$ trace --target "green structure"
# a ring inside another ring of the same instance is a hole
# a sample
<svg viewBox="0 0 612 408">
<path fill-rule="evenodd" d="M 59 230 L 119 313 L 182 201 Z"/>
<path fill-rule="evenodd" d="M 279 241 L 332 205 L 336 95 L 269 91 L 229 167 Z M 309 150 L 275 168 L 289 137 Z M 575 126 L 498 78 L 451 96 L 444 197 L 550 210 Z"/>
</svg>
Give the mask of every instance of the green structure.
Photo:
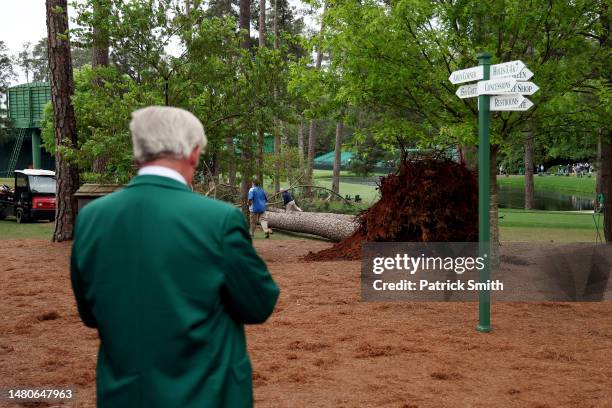
<svg viewBox="0 0 612 408">
<path fill-rule="evenodd" d="M 331 151 L 314 158 L 313 167 L 317 169 L 333 169 L 333 166 L 335 158 L 335 151 Z M 348 169 L 351 161 L 354 155 L 352 152 L 341 152 L 340 163 L 342 169 Z"/>
<path fill-rule="evenodd" d="M 0 173 L 9 178 L 17 167 L 23 168 L 30 167 L 37 169 L 54 169 L 53 158 L 41 151 L 41 123 L 44 107 L 51 99 L 51 90 L 49 82 L 33 82 L 12 87 L 8 89 L 8 115 L 15 130 L 15 137 L 12 143 L 6 143 L 0 147 Z"/>
</svg>

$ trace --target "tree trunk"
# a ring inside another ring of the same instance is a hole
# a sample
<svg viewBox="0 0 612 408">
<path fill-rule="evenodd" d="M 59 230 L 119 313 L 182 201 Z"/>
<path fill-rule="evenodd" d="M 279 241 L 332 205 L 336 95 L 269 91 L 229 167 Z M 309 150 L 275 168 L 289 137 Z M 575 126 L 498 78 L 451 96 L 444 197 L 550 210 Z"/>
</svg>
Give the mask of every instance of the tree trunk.
<svg viewBox="0 0 612 408">
<path fill-rule="evenodd" d="M 244 214 L 248 219 L 249 213 L 247 196 L 251 185 L 252 170 L 251 167 L 252 151 L 253 147 L 248 135 L 245 135 L 242 145 L 241 154 L 242 158 L 241 179 L 241 207 Z M 239 27 L 242 33 L 243 37 L 241 41 L 241 48 L 249 50 L 250 46 L 250 0 L 240 0 L 239 7 Z"/>
<path fill-rule="evenodd" d="M 316 144 L 316 139 L 317 123 L 314 119 L 310 121 L 309 127 L 308 148 L 307 160 L 306 177 L 306 184 L 312 184 L 313 180 L 313 168 L 315 152 Z M 310 195 L 311 189 L 306 189 L 305 192 Z"/>
<path fill-rule="evenodd" d="M 92 67 L 94 69 L 101 67 L 109 67 L 109 34 L 107 26 L 111 11 L 111 5 L 109 0 L 97 0 L 93 2 L 93 14 L 94 18 L 93 25 Z M 93 172 L 99 174 L 104 172 L 107 166 L 108 160 L 108 155 L 104 154 L 100 154 L 93 158 L 92 168 Z M 93 84 L 100 87 L 103 85 L 101 78 L 96 77 Z"/>
<path fill-rule="evenodd" d="M 236 164 L 235 149 L 232 135 L 231 130 L 226 138 L 226 143 L 228 154 L 228 184 L 232 187 L 236 185 Z"/>
<path fill-rule="evenodd" d="M 606 242 L 612 242 L 612 134 L 608 133 L 602 138 L 601 145 L 601 190 L 604 196 L 604 206 L 603 210 L 604 218 L 604 233 Z"/>
<path fill-rule="evenodd" d="M 246 49 L 250 49 L 250 0 L 240 0 L 239 5 L 239 27 L 242 32 L 241 48 Z"/>
<path fill-rule="evenodd" d="M 248 218 L 249 214 L 248 197 L 248 192 L 251 186 L 253 170 L 251 164 L 253 147 L 248 135 L 246 136 L 242 143 L 241 160 L 241 206 L 243 214 Z M 262 182 L 262 188 L 263 186 L 263 179 Z"/>
<path fill-rule="evenodd" d="M 308 146 L 307 169 L 306 180 L 307 184 L 312 184 L 313 171 L 313 167 L 316 145 L 317 133 L 316 135 L 317 127 L 317 122 L 313 119 L 310 123 L 309 129 Z M 317 52 L 315 64 L 315 69 L 319 71 L 322 63 L 323 55 L 321 47 L 320 40 L 317 48 Z M 323 35 L 324 25 L 323 19 L 325 15 L 326 5 L 325 2 L 324 7 L 322 15 L 322 21 L 319 35 Z M 307 195 L 311 193 L 311 190 L 306 190 Z"/>
<path fill-rule="evenodd" d="M 263 184 L 264 172 L 264 151 L 265 137 L 264 130 L 259 126 L 257 132 L 257 150 L 256 155 L 257 177 Z M 260 0 L 259 29 L 259 48 L 261 49 L 266 46 L 266 0 Z"/>
<path fill-rule="evenodd" d="M 298 152 L 300 167 L 300 171 L 303 171 L 304 159 L 304 119 L 302 115 L 300 115 L 300 122 L 298 130 L 297 140 L 298 144 Z"/>
<path fill-rule="evenodd" d="M 259 23 L 259 47 L 261 48 L 265 47 L 266 37 L 266 0 L 260 0 Z"/>
<path fill-rule="evenodd" d="M 51 85 L 51 96 L 53 111 L 55 142 L 58 147 L 68 145 L 78 149 L 75 116 L 71 98 L 74 93 L 73 74 L 69 40 L 65 36 L 68 30 L 67 0 L 46 0 L 46 10 L 49 62 Z M 56 149 L 56 176 L 57 180 L 56 203 L 56 215 L 53 241 L 58 242 L 72 239 L 74 226 L 77 210 L 77 202 L 74 196 L 79 186 L 79 172 L 77 166 L 65 159 L 62 149 Z"/>
<path fill-rule="evenodd" d="M 525 180 L 525 210 L 534 210 L 534 164 L 533 160 L 534 154 L 534 136 L 532 126 L 531 124 L 525 141 L 524 162 L 524 166 L 525 170 L 524 174 Z"/>
<path fill-rule="evenodd" d="M 109 34 L 107 26 L 111 10 L 111 4 L 109 0 L 95 0 L 93 3 L 93 15 L 94 19 L 93 24 L 92 64 L 92 68 L 103 67 L 109 66 Z"/>
<path fill-rule="evenodd" d="M 257 132 L 256 161 L 256 168 L 257 178 L 263 182 L 264 174 L 264 155 L 265 135 L 262 129 L 258 128 Z"/>
<path fill-rule="evenodd" d="M 274 165 L 274 192 L 278 192 L 280 189 L 280 168 L 281 164 L 280 159 L 281 139 L 278 127 L 277 125 L 274 130 L 274 154 L 275 158 Z"/>
<path fill-rule="evenodd" d="M 601 180 L 602 174 L 601 170 L 602 156 L 602 131 L 600 130 L 598 137 L 597 152 L 597 156 L 595 164 L 596 178 L 596 191 L 594 209 L 597 210 L 599 209 L 599 202 L 598 200 L 599 196 L 602 192 L 602 178 Z"/>
<path fill-rule="evenodd" d="M 317 235 L 330 240 L 338 242 L 352 234 L 357 229 L 357 224 L 353 216 L 338 214 L 299 212 L 292 212 L 288 213 L 282 212 L 269 211 L 267 214 L 269 227 L 295 232 Z"/>
<path fill-rule="evenodd" d="M 339 194 L 340 175 L 341 165 L 341 151 L 344 127 L 342 122 L 337 122 L 336 128 L 335 149 L 335 153 L 334 160 L 333 169 L 332 190 L 337 194 Z"/>
</svg>

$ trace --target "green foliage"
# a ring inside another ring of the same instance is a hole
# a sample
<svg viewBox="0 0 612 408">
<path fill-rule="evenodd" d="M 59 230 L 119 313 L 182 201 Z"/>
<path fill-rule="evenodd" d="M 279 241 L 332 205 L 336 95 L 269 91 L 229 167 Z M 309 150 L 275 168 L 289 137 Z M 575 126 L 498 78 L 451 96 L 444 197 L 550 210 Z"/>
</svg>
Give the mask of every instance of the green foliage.
<svg viewBox="0 0 612 408">
<path fill-rule="evenodd" d="M 161 96 L 139 85 L 129 76 L 120 74 L 112 68 L 93 70 L 87 66 L 75 73 L 75 94 L 72 99 L 75 110 L 79 140 L 78 148 L 66 148 L 66 157 L 76 162 L 82 171 L 92 172 L 93 160 L 98 157 L 105 157 L 105 172 L 91 177 L 95 181 L 121 183 L 125 182 L 135 173 L 128 127 L 131 111 L 150 105 L 161 105 Z M 51 153 L 55 153 L 54 134 L 51 107 L 49 103 L 45 109 L 42 127 L 43 146 Z M 100 78 L 104 81 L 102 87 L 93 85 L 93 80 Z"/>
<path fill-rule="evenodd" d="M 15 76 L 15 74 L 12 61 L 8 53 L 8 50 L 4 42 L 0 40 L 0 143 L 11 134 L 11 124 L 7 117 L 6 100 L 6 93 L 11 81 Z"/>
</svg>

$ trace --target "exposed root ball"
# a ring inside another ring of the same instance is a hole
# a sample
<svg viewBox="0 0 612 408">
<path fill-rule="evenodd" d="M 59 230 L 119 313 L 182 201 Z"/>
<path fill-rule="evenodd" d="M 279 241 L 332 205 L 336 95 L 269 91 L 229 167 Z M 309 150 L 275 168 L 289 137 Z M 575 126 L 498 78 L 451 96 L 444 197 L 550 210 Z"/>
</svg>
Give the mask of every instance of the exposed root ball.
<svg viewBox="0 0 612 408">
<path fill-rule="evenodd" d="M 464 165 L 449 160 L 428 158 L 420 160 L 402 162 L 396 172 L 381 179 L 380 185 L 381 199 L 369 209 L 359 216 L 359 227 L 354 234 L 328 249 L 307 255 L 305 260 L 359 259 L 361 255 L 361 244 L 366 241 L 389 242 L 455 242 L 476 241 L 478 237 L 478 195 L 476 174 Z"/>
</svg>

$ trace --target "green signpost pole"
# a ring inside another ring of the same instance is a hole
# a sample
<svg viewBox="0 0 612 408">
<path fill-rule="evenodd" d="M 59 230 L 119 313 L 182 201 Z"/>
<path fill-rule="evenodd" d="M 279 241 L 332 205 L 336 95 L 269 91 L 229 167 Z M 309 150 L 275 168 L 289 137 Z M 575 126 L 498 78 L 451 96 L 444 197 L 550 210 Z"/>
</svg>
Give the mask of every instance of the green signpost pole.
<svg viewBox="0 0 612 408">
<path fill-rule="evenodd" d="M 479 95 L 479 143 L 478 166 L 479 198 L 479 248 L 480 256 L 485 258 L 485 266 L 480 272 L 480 282 L 488 282 L 490 274 L 490 218 L 489 218 L 490 206 L 490 95 Z M 487 332 L 491 331 L 490 315 L 490 292 L 487 290 L 479 290 L 479 323 L 476 329 L 481 332 Z M 480 64 L 483 68 L 484 80 L 490 80 L 490 64 L 491 54 L 484 52 L 477 55 Z"/>
</svg>

